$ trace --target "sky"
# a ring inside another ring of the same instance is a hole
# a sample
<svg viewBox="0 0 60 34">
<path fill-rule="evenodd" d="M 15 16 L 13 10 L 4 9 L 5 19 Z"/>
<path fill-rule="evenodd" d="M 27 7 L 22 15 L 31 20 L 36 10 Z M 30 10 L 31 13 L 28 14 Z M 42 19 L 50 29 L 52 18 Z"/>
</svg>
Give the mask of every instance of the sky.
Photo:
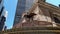
<svg viewBox="0 0 60 34">
<path fill-rule="evenodd" d="M 14 19 L 16 8 L 17 4 L 17 0 L 4 0 L 5 11 L 6 9 L 8 12 L 8 14 L 7 19 L 5 23 L 7 23 L 4 25 L 6 25 L 8 29 L 12 28 Z"/>
<path fill-rule="evenodd" d="M 6 19 L 5 25 L 7 26 L 7 30 L 8 29 L 12 28 L 14 22 L 14 18 L 16 10 L 16 8 L 18 0 L 4 0 L 4 4 L 5 8 L 8 12 L 7 21 Z M 60 4 L 60 0 L 47 0 L 46 2 L 50 3 L 57 6 Z"/>
</svg>

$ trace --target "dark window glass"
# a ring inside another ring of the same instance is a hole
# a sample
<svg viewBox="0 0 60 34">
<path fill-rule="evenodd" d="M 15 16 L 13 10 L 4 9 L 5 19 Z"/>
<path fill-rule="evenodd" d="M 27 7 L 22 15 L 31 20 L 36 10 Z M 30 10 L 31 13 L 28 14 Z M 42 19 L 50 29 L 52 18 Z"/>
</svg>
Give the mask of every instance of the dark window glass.
<svg viewBox="0 0 60 34">
<path fill-rule="evenodd" d="M 1 21 L 4 22 L 6 21 L 6 19 L 3 15 Z"/>
<path fill-rule="evenodd" d="M 0 0 L 0 4 L 1 2 L 3 0 Z"/>
<path fill-rule="evenodd" d="M 0 16 L 2 13 L 4 8 L 3 6 L 0 12 Z"/>
</svg>

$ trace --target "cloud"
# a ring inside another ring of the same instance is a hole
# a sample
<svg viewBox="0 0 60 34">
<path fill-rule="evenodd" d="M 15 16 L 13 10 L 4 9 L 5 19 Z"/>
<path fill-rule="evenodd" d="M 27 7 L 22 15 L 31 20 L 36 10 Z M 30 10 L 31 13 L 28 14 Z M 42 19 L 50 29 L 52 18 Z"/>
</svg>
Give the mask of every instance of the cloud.
<svg viewBox="0 0 60 34">
<path fill-rule="evenodd" d="M 6 29 L 11 29 L 13 27 L 11 26 Z"/>
</svg>

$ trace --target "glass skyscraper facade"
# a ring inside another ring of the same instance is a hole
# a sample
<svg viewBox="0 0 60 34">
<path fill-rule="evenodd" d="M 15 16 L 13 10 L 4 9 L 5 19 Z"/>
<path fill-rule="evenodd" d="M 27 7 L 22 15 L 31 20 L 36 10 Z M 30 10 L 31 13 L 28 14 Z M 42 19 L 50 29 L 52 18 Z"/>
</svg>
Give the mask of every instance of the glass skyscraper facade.
<svg viewBox="0 0 60 34">
<path fill-rule="evenodd" d="M 21 18 L 22 13 L 25 11 L 28 11 L 32 6 L 34 2 L 35 4 L 36 0 L 18 0 L 16 11 L 15 16 L 14 22 L 13 26 L 17 24 L 17 22 L 18 24 Z"/>
<path fill-rule="evenodd" d="M 7 15 L 7 12 L 4 8 L 4 4 L 3 6 L 4 0 L 0 0 L 0 31 L 2 31 L 4 27 Z"/>
<path fill-rule="evenodd" d="M 3 4 L 3 0 L 0 0 L 0 31 L 2 31 L 4 24 L 4 22 L 2 20 L 3 17 L 1 16 L 4 9 Z"/>
</svg>

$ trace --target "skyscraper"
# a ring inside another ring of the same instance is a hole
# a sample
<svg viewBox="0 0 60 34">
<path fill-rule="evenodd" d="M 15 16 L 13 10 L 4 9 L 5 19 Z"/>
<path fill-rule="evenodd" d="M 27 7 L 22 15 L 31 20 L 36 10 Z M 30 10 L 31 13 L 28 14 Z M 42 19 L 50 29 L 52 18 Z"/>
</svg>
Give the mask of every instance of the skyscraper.
<svg viewBox="0 0 60 34">
<path fill-rule="evenodd" d="M 33 4 L 34 3 L 38 0 L 18 0 L 16 11 L 14 22 L 13 26 L 17 24 L 17 22 L 18 24 L 21 19 L 21 16 L 24 11 L 28 11 L 31 7 Z"/>
<path fill-rule="evenodd" d="M 1 32 L 3 28 L 6 20 L 7 15 L 7 11 L 5 10 L 3 4 L 4 0 L 0 0 L 0 30 Z"/>
</svg>

